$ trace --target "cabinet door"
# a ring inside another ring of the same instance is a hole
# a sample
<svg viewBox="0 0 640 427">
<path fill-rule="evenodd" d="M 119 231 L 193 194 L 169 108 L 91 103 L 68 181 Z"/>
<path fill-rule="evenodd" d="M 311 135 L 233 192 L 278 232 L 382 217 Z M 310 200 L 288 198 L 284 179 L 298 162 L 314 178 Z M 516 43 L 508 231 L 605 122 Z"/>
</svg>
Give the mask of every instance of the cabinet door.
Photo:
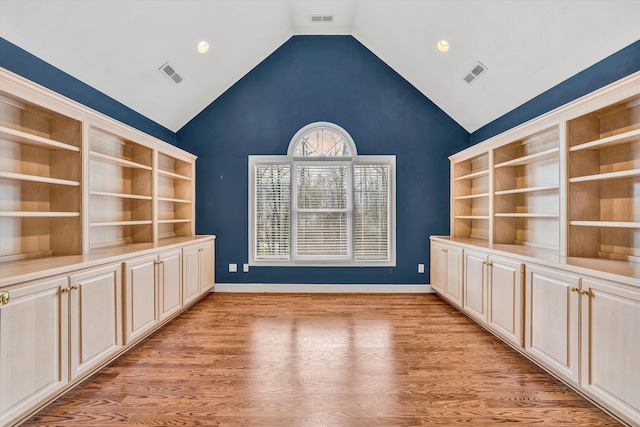
<svg viewBox="0 0 640 427">
<path fill-rule="evenodd" d="M 537 360 L 553 371 L 574 383 L 578 383 L 578 316 L 579 294 L 577 290 L 580 284 L 580 278 L 548 268 L 527 265 L 526 292 L 526 312 L 525 350 Z"/>
<path fill-rule="evenodd" d="M 70 358 L 71 378 L 73 379 L 91 371 L 118 351 L 122 346 L 122 309 L 121 264 L 115 264 L 70 276 L 70 325 L 71 329 L 70 346 Z"/>
<path fill-rule="evenodd" d="M 199 262 L 200 284 L 200 294 L 203 294 L 209 291 L 214 285 L 214 242 L 210 241 L 202 244 L 202 246 L 198 248 L 199 254 Z"/>
<path fill-rule="evenodd" d="M 581 385 L 585 391 L 627 417 L 631 425 L 640 425 L 640 289 L 600 280 L 583 279 L 581 301 L 581 346 Z"/>
<path fill-rule="evenodd" d="M 464 255 L 464 291 L 463 310 L 468 314 L 482 323 L 486 323 L 487 319 L 487 283 L 486 272 L 487 254 L 465 250 Z"/>
<path fill-rule="evenodd" d="M 463 260 L 462 249 L 453 247 L 448 247 L 445 254 L 446 266 L 446 273 L 444 294 L 455 306 L 462 307 L 463 289 Z"/>
<path fill-rule="evenodd" d="M 160 322 L 170 317 L 182 308 L 182 252 L 180 248 L 172 251 L 165 252 L 159 255 L 158 274 L 159 303 L 160 309 Z"/>
<path fill-rule="evenodd" d="M 9 292 L 10 301 L 0 307 L 0 425 L 9 425 L 21 415 L 38 405 L 63 388 L 68 382 L 68 300 L 66 293 L 68 289 L 68 278 L 64 277 L 37 283 L 3 291 Z"/>
<path fill-rule="evenodd" d="M 523 264 L 502 258 L 491 256 L 488 263 L 488 298 L 487 323 L 489 327 L 504 338 L 519 347 L 523 345 Z"/>
<path fill-rule="evenodd" d="M 200 294 L 199 261 L 199 246 L 191 246 L 183 248 L 183 300 L 185 306 L 197 299 Z"/>
<path fill-rule="evenodd" d="M 435 242 L 431 244 L 430 269 L 430 285 L 433 290 L 442 295 L 444 292 L 445 274 L 445 258 L 446 250 L 444 246 Z"/>
<path fill-rule="evenodd" d="M 157 307 L 156 271 L 157 255 L 153 255 L 125 262 L 125 301 L 124 305 L 125 309 L 125 327 L 126 345 L 142 337 L 158 323 L 159 319 Z"/>
</svg>

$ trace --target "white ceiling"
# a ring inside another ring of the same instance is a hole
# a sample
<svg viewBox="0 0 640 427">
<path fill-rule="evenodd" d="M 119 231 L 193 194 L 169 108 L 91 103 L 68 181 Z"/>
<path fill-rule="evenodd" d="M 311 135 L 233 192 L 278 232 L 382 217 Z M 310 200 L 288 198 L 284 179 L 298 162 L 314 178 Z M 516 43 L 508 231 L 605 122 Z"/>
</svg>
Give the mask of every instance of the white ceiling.
<svg viewBox="0 0 640 427">
<path fill-rule="evenodd" d="M 300 34 L 351 34 L 470 132 L 477 129 L 573 75 L 640 39 L 640 0 L 252 0 L 0 0 L 0 36 L 173 131 L 180 128 L 292 36 Z M 184 79 L 180 85 L 175 85 L 157 70 L 168 60 Z M 489 69 L 478 81 L 468 84 L 462 80 L 478 60 Z M 310 23 L 310 14 L 332 14 L 336 22 L 328 24 Z M 446 55 L 436 50 L 436 41 L 446 38 L 452 47 Z M 208 40 L 212 48 L 205 55 L 197 53 L 196 45 L 202 39 Z"/>
</svg>

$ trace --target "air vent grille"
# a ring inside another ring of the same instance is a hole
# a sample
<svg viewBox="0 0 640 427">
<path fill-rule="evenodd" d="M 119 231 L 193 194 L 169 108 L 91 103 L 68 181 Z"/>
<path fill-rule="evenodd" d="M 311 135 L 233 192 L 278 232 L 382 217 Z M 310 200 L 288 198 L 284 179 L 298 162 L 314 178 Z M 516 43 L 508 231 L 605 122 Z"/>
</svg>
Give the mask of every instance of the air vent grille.
<svg viewBox="0 0 640 427">
<path fill-rule="evenodd" d="M 312 23 L 333 23 L 334 21 L 334 15 L 311 15 L 310 19 Z"/>
<path fill-rule="evenodd" d="M 482 74 L 487 70 L 487 67 L 482 64 L 483 63 L 477 62 L 471 70 L 464 78 L 464 81 L 470 84 L 471 83 L 477 79 Z"/>
<path fill-rule="evenodd" d="M 160 67 L 159 70 L 172 81 L 176 84 L 182 83 L 183 79 L 171 65 L 167 62 Z"/>
</svg>

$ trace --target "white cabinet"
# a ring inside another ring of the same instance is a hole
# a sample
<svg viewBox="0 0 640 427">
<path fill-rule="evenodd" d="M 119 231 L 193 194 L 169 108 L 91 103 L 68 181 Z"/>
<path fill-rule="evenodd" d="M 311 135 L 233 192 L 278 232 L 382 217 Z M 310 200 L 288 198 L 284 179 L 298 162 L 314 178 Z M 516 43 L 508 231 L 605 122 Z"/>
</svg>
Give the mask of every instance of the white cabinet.
<svg viewBox="0 0 640 427">
<path fill-rule="evenodd" d="M 486 253 L 468 250 L 464 250 L 464 291 L 463 310 L 470 316 L 482 323 L 486 323 L 487 317 L 487 280 L 485 268 L 487 261 L 487 257 Z"/>
<path fill-rule="evenodd" d="M 582 278 L 574 274 L 545 267 L 527 265 L 526 351 L 543 365 L 583 391 L 634 424 L 640 423 L 640 373 L 638 369 L 638 356 L 640 352 L 640 290 L 619 284 L 598 279 Z"/>
<path fill-rule="evenodd" d="M 174 250 L 161 253 L 158 257 L 158 280 L 159 302 L 159 321 L 161 322 L 171 317 L 182 309 L 183 305 L 182 284 L 182 250 L 178 248 Z"/>
<path fill-rule="evenodd" d="M 214 274 L 215 270 L 215 261 L 214 263 L 215 251 L 213 241 L 202 242 L 198 249 L 199 255 L 199 272 L 200 276 L 199 280 L 200 294 L 210 291 L 213 288 L 215 280 Z"/>
<path fill-rule="evenodd" d="M 463 264 L 462 251 L 459 247 L 443 245 L 434 243 L 431 249 L 432 264 L 431 267 L 431 286 L 445 298 L 457 306 L 461 308 L 463 292 L 462 282 Z"/>
<path fill-rule="evenodd" d="M 64 388 L 69 381 L 68 370 L 68 298 L 61 297 L 63 289 L 68 288 L 68 277 L 62 277 L 22 286 L 18 288 L 3 290 L 9 299 L 6 303 L 0 306 L 0 425 L 9 425 L 25 411 L 52 396 Z"/>
<path fill-rule="evenodd" d="M 157 304 L 156 267 L 158 263 L 158 256 L 154 254 L 124 262 L 125 282 L 125 343 L 128 344 L 141 338 L 154 328 L 158 324 L 159 320 Z"/>
<path fill-rule="evenodd" d="M 3 290 L 8 297 L 0 308 L 0 366 L 2 370 L 0 377 L 0 425 L 9 425 L 28 410 L 58 393 L 70 383 L 83 377 L 112 357 L 122 348 L 120 263 L 96 268 L 66 277 L 61 277 Z"/>
<path fill-rule="evenodd" d="M 527 265 L 526 296 L 526 329 L 525 350 L 548 368 L 573 383 L 578 383 L 578 325 L 579 295 L 580 277 L 545 267 Z"/>
<path fill-rule="evenodd" d="M 125 333 L 126 345 L 145 336 L 151 331 L 162 321 L 170 317 L 182 308 L 183 304 L 182 295 L 182 282 L 181 277 L 182 265 L 181 249 L 154 254 L 124 262 L 125 280 Z"/>
<path fill-rule="evenodd" d="M 581 387 L 590 395 L 622 415 L 633 425 L 640 425 L 640 288 L 634 288 L 599 279 L 583 278 L 580 291 L 581 315 Z"/>
<path fill-rule="evenodd" d="M 186 247 L 183 250 L 183 261 L 184 265 L 183 284 L 183 297 L 186 304 L 196 300 L 199 296 L 208 291 L 214 286 L 214 248 L 213 241 L 207 241 L 199 244 Z"/>
<path fill-rule="evenodd" d="M 488 327 L 503 338 L 518 346 L 522 346 L 523 328 L 522 318 L 523 312 L 523 263 L 477 251 L 464 249 L 464 296 L 462 308 L 467 314 Z"/>
<path fill-rule="evenodd" d="M 122 347 L 122 308 L 121 264 L 117 263 L 83 272 L 70 276 L 70 286 L 68 291 L 70 299 L 70 322 L 71 328 L 70 351 L 70 370 L 71 380 L 90 372 L 119 351 Z"/>
<path fill-rule="evenodd" d="M 523 279 L 524 265 L 520 262 L 492 255 L 488 257 L 487 267 L 489 280 L 488 291 L 488 311 L 487 324 L 495 332 L 518 347 L 523 345 Z"/>
</svg>

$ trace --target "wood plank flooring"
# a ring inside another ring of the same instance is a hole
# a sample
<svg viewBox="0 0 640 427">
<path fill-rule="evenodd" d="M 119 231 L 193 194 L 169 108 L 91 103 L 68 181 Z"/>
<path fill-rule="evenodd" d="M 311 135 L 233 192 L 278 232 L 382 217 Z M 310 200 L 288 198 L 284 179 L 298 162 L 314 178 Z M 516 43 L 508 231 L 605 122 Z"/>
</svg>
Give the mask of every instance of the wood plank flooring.
<svg viewBox="0 0 640 427">
<path fill-rule="evenodd" d="M 488 426 L 493 425 L 616 426 L 621 424 L 508 347 L 433 294 L 235 294 L 213 293 L 159 332 L 24 423 L 28 426 L 142 425 L 151 426 L 198 425 L 225 427 L 387 426 L 392 427 L 438 425 Z"/>
</svg>

